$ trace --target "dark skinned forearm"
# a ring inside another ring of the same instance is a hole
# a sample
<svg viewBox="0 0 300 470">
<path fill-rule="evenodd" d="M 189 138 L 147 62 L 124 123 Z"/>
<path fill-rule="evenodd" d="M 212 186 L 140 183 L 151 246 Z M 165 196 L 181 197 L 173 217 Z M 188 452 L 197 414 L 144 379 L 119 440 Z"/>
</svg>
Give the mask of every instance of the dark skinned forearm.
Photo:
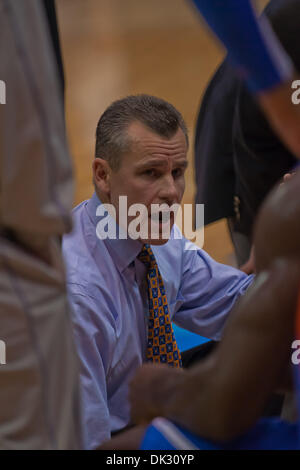
<svg viewBox="0 0 300 470">
<path fill-rule="evenodd" d="M 162 405 L 161 414 L 182 425 L 201 436 L 215 440 L 227 440 L 239 435 L 255 422 L 260 415 L 268 397 L 277 385 L 289 361 L 290 348 L 293 337 L 294 315 L 299 283 L 299 262 L 288 260 L 277 260 L 266 273 L 261 273 L 233 311 L 227 324 L 222 342 L 210 358 L 183 375 L 168 398 L 160 397 Z"/>
</svg>

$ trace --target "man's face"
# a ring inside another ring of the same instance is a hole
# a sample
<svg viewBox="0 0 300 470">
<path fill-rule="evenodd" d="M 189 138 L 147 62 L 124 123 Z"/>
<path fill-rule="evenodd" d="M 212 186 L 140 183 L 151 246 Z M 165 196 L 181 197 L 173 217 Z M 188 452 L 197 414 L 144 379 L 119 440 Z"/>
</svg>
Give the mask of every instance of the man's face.
<svg viewBox="0 0 300 470">
<path fill-rule="evenodd" d="M 147 236 L 142 239 L 142 243 L 159 244 L 164 244 L 167 240 L 161 236 L 165 227 L 164 217 L 152 213 L 153 222 L 159 235 L 158 239 L 153 239 L 153 230 L 151 233 L 151 205 L 155 204 L 171 206 L 181 202 L 185 188 L 185 172 L 187 165 L 187 143 L 183 132 L 180 127 L 172 138 L 162 137 L 152 131 L 139 122 L 133 122 L 128 128 L 127 133 L 131 143 L 129 152 L 122 156 L 121 165 L 118 171 L 111 171 L 109 179 L 109 199 L 119 213 L 119 196 L 127 196 L 128 209 L 132 204 L 143 204 L 147 209 L 148 229 Z M 174 213 L 166 211 L 165 215 L 170 219 L 168 223 L 172 227 L 175 221 Z M 134 217 L 129 216 L 127 220 L 128 225 Z"/>
</svg>

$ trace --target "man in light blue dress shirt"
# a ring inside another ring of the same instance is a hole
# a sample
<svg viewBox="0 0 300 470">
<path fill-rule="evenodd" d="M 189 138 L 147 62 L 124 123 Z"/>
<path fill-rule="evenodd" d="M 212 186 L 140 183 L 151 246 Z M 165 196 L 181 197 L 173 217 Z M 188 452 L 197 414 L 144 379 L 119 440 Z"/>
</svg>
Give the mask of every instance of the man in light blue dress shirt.
<svg viewBox="0 0 300 470">
<path fill-rule="evenodd" d="M 187 163 L 188 140 L 186 127 L 180 113 L 171 105 L 162 100 L 146 95 L 126 97 L 112 104 L 99 119 L 96 135 L 96 153 L 93 165 L 93 178 L 96 191 L 90 200 L 83 202 L 73 210 L 74 228 L 72 233 L 64 237 L 63 249 L 67 270 L 67 280 L 76 339 L 82 366 L 81 371 L 85 444 L 86 448 L 93 449 L 110 438 L 112 432 L 120 430 L 130 424 L 130 411 L 128 399 L 128 385 L 138 368 L 145 360 L 149 311 L 146 266 L 137 258 L 145 243 L 150 243 L 164 283 L 171 320 L 181 327 L 212 339 L 219 340 L 228 314 L 239 297 L 247 288 L 253 279 L 236 269 L 217 263 L 183 236 L 174 222 L 175 216 L 171 211 L 169 217 L 171 232 L 169 241 L 162 237 L 165 223 L 162 215 L 156 218 L 159 237 L 154 237 L 150 229 L 140 237 L 124 236 L 121 219 L 129 226 L 134 222 L 133 212 L 120 213 L 120 196 L 126 196 L 128 208 L 138 203 L 145 205 L 150 223 L 152 204 L 165 204 L 170 207 L 181 202 L 185 186 L 184 176 Z M 116 210 L 116 214 L 107 216 L 107 228 L 111 227 L 111 221 L 116 217 L 117 236 L 101 231 L 99 223 L 105 219 L 102 204 L 109 204 Z"/>
</svg>

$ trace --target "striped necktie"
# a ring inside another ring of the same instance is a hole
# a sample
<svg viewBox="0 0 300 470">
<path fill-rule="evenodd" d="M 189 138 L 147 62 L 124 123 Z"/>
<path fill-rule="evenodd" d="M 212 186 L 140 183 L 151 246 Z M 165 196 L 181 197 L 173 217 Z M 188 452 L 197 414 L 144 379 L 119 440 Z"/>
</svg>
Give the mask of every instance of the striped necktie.
<svg viewBox="0 0 300 470">
<path fill-rule="evenodd" d="M 148 294 L 149 306 L 148 340 L 147 349 L 147 362 L 164 363 L 174 367 L 182 367 L 181 356 L 175 338 L 170 318 L 168 304 L 163 281 L 156 262 L 155 257 L 149 244 L 145 244 L 141 252 L 137 258 L 146 265 L 147 269 Z"/>
</svg>

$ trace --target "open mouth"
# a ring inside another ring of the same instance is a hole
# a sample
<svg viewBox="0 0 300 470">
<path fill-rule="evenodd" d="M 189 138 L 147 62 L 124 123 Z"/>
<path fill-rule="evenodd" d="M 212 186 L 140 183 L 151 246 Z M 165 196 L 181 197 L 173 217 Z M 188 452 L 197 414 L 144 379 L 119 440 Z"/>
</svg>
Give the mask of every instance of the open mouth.
<svg viewBox="0 0 300 470">
<path fill-rule="evenodd" d="M 152 213 L 149 217 L 152 222 L 162 224 L 169 223 L 170 221 L 171 216 L 170 212 L 159 212 L 157 213 Z"/>
</svg>

